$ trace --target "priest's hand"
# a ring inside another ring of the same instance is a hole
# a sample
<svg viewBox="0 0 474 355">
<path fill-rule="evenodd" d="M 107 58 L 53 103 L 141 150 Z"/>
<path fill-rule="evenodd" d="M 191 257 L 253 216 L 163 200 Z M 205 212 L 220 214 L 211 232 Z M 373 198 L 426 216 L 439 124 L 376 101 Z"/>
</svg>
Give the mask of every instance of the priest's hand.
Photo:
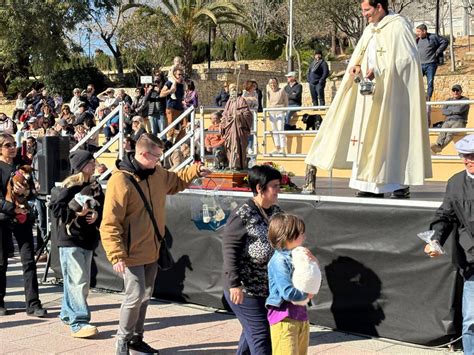
<svg viewBox="0 0 474 355">
<path fill-rule="evenodd" d="M 375 74 L 373 69 L 369 69 L 366 74 L 366 79 L 371 80 L 371 81 L 375 78 Z"/>
</svg>

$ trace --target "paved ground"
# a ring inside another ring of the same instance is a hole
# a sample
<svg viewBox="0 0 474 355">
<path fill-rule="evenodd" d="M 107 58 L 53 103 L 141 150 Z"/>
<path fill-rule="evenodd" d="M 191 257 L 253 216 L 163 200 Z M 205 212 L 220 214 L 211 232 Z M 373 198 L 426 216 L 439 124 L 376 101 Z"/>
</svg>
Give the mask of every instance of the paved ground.
<svg viewBox="0 0 474 355">
<path fill-rule="evenodd" d="M 89 300 L 92 312 L 92 323 L 99 327 L 100 333 L 95 339 L 75 339 L 69 336 L 68 327 L 64 326 L 58 317 L 62 293 L 62 287 L 50 284 L 40 285 L 41 299 L 49 313 L 47 318 L 39 319 L 25 316 L 20 258 L 13 258 L 9 267 L 8 278 L 8 287 L 6 301 L 10 314 L 0 319 L 0 354 L 114 354 L 114 335 L 117 327 L 118 311 L 122 295 L 91 292 Z M 178 354 L 211 354 L 215 355 L 234 354 L 241 329 L 240 325 L 233 315 L 211 309 L 192 305 L 153 301 L 148 309 L 145 340 L 155 347 L 161 349 L 161 355 Z M 312 325 L 309 354 L 318 354 L 356 355 L 363 354 L 398 354 L 402 355 L 433 354 L 450 354 L 448 350 L 425 349 L 383 339 L 364 338 Z"/>
</svg>

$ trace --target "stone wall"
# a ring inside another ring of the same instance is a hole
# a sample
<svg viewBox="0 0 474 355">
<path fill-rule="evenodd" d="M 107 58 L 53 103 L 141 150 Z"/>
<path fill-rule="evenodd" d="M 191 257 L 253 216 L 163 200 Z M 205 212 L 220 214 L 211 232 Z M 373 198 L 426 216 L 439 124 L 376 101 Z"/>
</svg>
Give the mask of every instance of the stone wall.
<svg viewBox="0 0 474 355">
<path fill-rule="evenodd" d="M 434 89 L 433 101 L 440 101 L 445 100 L 451 96 L 451 89 L 454 84 L 459 84 L 463 89 L 463 95 L 474 99 L 474 75 L 445 75 L 441 76 L 435 76 Z"/>
</svg>

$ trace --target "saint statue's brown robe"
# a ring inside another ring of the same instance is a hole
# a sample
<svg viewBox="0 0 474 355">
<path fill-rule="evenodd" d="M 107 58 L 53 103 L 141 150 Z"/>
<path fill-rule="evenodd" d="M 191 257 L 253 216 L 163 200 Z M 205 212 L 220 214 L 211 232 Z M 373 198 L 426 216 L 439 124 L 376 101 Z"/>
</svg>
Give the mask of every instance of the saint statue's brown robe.
<svg viewBox="0 0 474 355">
<path fill-rule="evenodd" d="M 248 138 L 250 134 L 252 126 L 252 114 L 245 99 L 241 97 L 231 98 L 226 104 L 223 114 L 221 129 L 222 135 L 225 141 L 224 144 L 230 169 L 239 170 L 243 170 L 247 169 L 247 152 Z"/>
</svg>

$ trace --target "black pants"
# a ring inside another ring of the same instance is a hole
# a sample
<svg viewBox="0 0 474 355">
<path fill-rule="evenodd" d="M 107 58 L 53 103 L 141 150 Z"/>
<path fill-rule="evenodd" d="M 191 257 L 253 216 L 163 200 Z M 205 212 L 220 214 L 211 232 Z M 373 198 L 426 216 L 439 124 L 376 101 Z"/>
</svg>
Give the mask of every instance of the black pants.
<svg viewBox="0 0 474 355">
<path fill-rule="evenodd" d="M 313 106 L 321 106 L 325 106 L 325 95 L 324 97 L 325 82 L 319 82 L 316 84 L 309 84 L 312 101 Z M 318 104 L 318 98 L 319 100 L 319 105 Z"/>
<path fill-rule="evenodd" d="M 31 312 L 36 308 L 42 306 L 39 297 L 38 284 L 36 266 L 34 258 L 34 245 L 32 229 L 32 225 L 29 221 L 22 224 L 16 224 L 12 229 L 5 223 L 0 223 L 0 306 L 4 306 L 4 299 L 6 292 L 6 276 L 8 261 L 8 242 L 12 237 L 12 231 L 17 242 L 20 254 L 23 272 L 26 307 L 26 311 Z"/>
</svg>

